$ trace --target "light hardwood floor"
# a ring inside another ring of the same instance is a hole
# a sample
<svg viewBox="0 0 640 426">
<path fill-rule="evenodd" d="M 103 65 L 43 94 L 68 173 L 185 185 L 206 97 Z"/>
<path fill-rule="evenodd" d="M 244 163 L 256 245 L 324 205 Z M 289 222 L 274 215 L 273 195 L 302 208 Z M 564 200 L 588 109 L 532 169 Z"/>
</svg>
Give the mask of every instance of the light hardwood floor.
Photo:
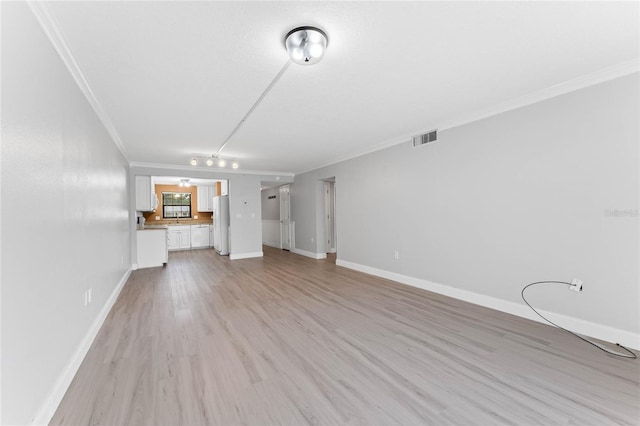
<svg viewBox="0 0 640 426">
<path fill-rule="evenodd" d="M 131 276 L 52 420 L 52 424 L 248 425 L 392 425 L 438 425 L 551 424 L 575 425 L 638 424 L 640 413 L 640 362 L 613 358 L 556 329 L 547 326 L 336 266 L 328 261 L 318 261 L 265 246 L 265 258 L 231 261 L 208 250 L 171 253 L 168 266 L 135 271 Z"/>
</svg>

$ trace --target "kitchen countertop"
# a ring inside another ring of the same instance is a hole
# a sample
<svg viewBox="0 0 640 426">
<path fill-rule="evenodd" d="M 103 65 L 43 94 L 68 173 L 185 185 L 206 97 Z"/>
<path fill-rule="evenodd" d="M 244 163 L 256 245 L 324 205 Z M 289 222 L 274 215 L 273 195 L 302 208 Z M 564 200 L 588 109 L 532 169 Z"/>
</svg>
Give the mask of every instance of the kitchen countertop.
<svg viewBox="0 0 640 426">
<path fill-rule="evenodd" d="M 185 223 L 182 222 L 178 223 L 172 222 L 173 223 L 151 224 L 145 224 L 143 228 L 137 226 L 137 230 L 149 230 L 168 229 L 172 227 L 180 226 L 203 225 L 211 225 L 213 221 L 193 221 Z"/>
<path fill-rule="evenodd" d="M 187 220 L 176 222 L 175 220 L 171 221 L 148 221 L 145 223 L 145 227 L 158 226 L 177 226 L 200 225 L 207 225 L 212 224 L 212 219 L 207 220 Z"/>
<path fill-rule="evenodd" d="M 145 225 L 145 227 L 144 228 L 140 227 L 135 228 L 140 231 L 149 230 L 165 230 L 169 228 L 168 226 L 164 225 Z"/>
</svg>

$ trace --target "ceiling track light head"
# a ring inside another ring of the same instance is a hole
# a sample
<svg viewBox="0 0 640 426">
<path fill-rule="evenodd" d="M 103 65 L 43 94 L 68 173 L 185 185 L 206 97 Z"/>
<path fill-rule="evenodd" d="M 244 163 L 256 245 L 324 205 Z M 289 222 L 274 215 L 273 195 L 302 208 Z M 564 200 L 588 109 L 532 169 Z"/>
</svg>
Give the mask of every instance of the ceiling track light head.
<svg viewBox="0 0 640 426">
<path fill-rule="evenodd" d="M 303 26 L 292 29 L 285 37 L 285 46 L 292 61 L 301 65 L 312 65 L 320 61 L 326 50 L 328 43 L 328 38 L 325 32 L 317 27 L 309 26 Z"/>
</svg>

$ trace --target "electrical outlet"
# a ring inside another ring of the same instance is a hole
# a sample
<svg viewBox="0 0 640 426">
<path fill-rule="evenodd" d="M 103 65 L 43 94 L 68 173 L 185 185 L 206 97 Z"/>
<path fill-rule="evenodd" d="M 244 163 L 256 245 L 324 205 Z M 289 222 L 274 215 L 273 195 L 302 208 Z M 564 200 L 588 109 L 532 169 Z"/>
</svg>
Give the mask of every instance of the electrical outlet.
<svg viewBox="0 0 640 426">
<path fill-rule="evenodd" d="M 88 303 L 90 304 L 92 301 L 92 288 L 89 288 L 88 292 L 87 290 L 88 298 Z"/>
<path fill-rule="evenodd" d="M 198 219 L 198 215 L 194 215 L 194 220 L 197 220 Z"/>
<path fill-rule="evenodd" d="M 394 258 L 395 260 L 399 260 L 399 252 L 398 250 L 394 250 Z"/>
<path fill-rule="evenodd" d="M 569 289 L 574 291 L 579 292 L 583 290 L 583 281 L 577 278 L 573 278 L 570 287 L 569 285 Z"/>
<path fill-rule="evenodd" d="M 155 216 L 155 220 L 157 221 L 160 220 L 160 216 Z"/>
</svg>

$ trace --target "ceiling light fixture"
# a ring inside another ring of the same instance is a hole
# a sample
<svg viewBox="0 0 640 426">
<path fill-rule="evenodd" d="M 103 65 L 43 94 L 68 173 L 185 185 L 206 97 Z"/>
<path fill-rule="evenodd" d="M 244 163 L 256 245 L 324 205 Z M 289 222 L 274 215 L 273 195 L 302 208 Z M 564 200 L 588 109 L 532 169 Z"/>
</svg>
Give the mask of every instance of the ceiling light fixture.
<svg viewBox="0 0 640 426">
<path fill-rule="evenodd" d="M 227 160 L 220 157 L 217 153 L 209 156 L 197 155 L 192 158 L 190 162 L 191 165 L 195 166 L 199 164 L 205 164 L 210 167 L 214 165 L 214 164 L 221 168 L 227 167 Z M 231 166 L 234 170 L 239 168 L 239 163 L 235 160 L 231 162 Z"/>
<path fill-rule="evenodd" d="M 292 61 L 301 65 L 312 65 L 320 61 L 326 51 L 328 40 L 326 33 L 318 28 L 310 26 L 303 26 L 295 28 L 287 33 L 285 40 L 285 46 Z"/>
</svg>

